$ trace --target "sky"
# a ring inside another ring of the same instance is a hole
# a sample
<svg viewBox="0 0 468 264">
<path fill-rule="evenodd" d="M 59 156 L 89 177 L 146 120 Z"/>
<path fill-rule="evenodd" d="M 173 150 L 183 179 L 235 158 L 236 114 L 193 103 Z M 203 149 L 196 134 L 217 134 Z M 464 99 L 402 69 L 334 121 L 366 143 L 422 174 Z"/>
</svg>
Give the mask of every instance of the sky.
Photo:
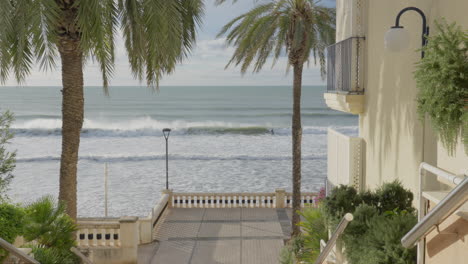
<svg viewBox="0 0 468 264">
<path fill-rule="evenodd" d="M 259 1 L 251 0 L 238 0 L 236 4 L 226 3 L 220 6 L 214 6 L 214 0 L 206 0 L 204 22 L 198 32 L 197 45 L 190 56 L 177 66 L 174 74 L 162 77 L 161 86 L 218 86 L 259 85 L 292 85 L 292 73 L 286 74 L 287 57 L 280 58 L 273 69 L 270 61 L 266 64 L 260 73 L 254 73 L 250 71 L 241 76 L 240 69 L 233 66 L 224 69 L 235 48 L 226 46 L 223 38 L 215 38 L 221 27 L 235 17 L 251 9 Z M 111 86 L 125 86 L 146 85 L 134 79 L 131 73 L 122 40 L 120 36 L 116 38 L 116 60 L 115 71 L 110 83 Z M 39 71 L 36 66 L 26 80 L 25 86 L 61 86 L 61 80 L 60 63 L 56 69 L 48 72 Z M 84 86 L 101 86 L 102 80 L 98 66 L 89 62 L 85 67 L 84 78 Z M 320 76 L 319 68 L 312 63 L 303 70 L 303 85 L 323 85 L 324 83 Z M 334 6 L 334 0 L 321 0 L 326 6 Z M 5 85 L 14 86 L 18 84 L 11 78 Z"/>
</svg>

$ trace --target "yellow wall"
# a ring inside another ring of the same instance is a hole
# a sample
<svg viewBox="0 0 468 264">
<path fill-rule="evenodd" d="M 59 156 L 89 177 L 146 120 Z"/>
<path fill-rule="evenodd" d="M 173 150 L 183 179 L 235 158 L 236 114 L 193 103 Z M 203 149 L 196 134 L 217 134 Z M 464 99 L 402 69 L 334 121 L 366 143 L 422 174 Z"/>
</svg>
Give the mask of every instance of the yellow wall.
<svg viewBox="0 0 468 264">
<path fill-rule="evenodd" d="M 366 187 L 371 189 L 398 178 L 405 187 L 410 189 L 417 194 L 419 187 L 418 166 L 423 161 L 435 165 L 455 174 L 459 174 L 468 169 L 468 157 L 460 145 L 455 157 L 449 157 L 444 149 L 437 142 L 427 120 L 424 129 L 416 110 L 416 102 L 417 90 L 413 75 L 415 64 L 420 58 L 420 52 L 415 51 L 421 47 L 421 32 L 422 28 L 421 17 L 414 11 L 407 12 L 401 17 L 400 24 L 406 28 L 411 36 L 411 43 L 408 50 L 396 53 L 385 50 L 384 45 L 384 33 L 395 24 L 395 18 L 399 11 L 408 6 L 416 6 L 425 12 L 432 34 L 436 34 L 433 20 L 444 17 L 450 22 L 456 21 L 463 29 L 468 29 L 468 0 L 361 0 L 365 22 L 363 28 L 366 39 L 365 106 L 359 120 L 360 136 L 364 138 L 366 152 L 364 177 Z M 457 242 L 444 250 L 442 255 L 427 259 L 426 263 L 462 263 L 461 260 L 468 259 L 468 249 L 466 243 Z M 348 25 L 343 28 L 339 28 L 344 19 L 338 18 L 337 38 L 352 34 L 345 31 L 353 28 Z M 337 0 L 337 8 L 345 7 L 347 2 L 356 0 Z M 419 204 L 417 195 L 415 195 L 414 206 Z M 347 12 L 337 10 L 338 16 Z"/>
<path fill-rule="evenodd" d="M 432 33 L 436 33 L 433 24 L 434 19 L 444 17 L 449 21 L 455 21 L 464 28 L 468 28 L 468 0 L 415 0 L 411 1 L 363 0 L 368 7 L 365 13 L 367 17 L 366 27 L 367 63 L 365 93 L 366 101 L 364 113 L 360 115 L 360 136 L 364 138 L 366 143 L 366 157 L 365 180 L 367 188 L 374 188 L 382 183 L 398 179 L 402 181 L 405 186 L 416 193 L 419 187 L 418 166 L 423 161 L 439 166 L 456 174 L 468 167 L 468 157 L 463 151 L 459 151 L 456 157 L 449 157 L 438 145 L 427 120 L 425 130 L 416 111 L 416 101 L 417 89 L 413 75 L 415 63 L 420 59 L 420 54 L 417 50 L 421 45 L 421 17 L 415 12 L 411 11 L 407 12 L 401 17 L 400 24 L 406 28 L 411 36 L 411 43 L 408 50 L 396 53 L 388 51 L 384 48 L 384 34 L 390 27 L 394 25 L 396 16 L 401 9 L 410 6 L 418 7 L 425 13 Z"/>
</svg>

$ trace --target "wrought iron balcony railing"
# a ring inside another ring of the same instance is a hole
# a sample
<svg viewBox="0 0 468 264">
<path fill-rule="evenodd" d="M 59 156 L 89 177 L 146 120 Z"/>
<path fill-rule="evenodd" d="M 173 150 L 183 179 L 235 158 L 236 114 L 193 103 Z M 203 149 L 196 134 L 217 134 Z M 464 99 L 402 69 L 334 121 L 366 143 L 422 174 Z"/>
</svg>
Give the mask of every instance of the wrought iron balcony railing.
<svg viewBox="0 0 468 264">
<path fill-rule="evenodd" d="M 340 92 L 358 94 L 362 94 L 364 91 L 363 83 L 364 65 L 364 37 L 351 37 L 327 47 L 327 92 Z"/>
</svg>

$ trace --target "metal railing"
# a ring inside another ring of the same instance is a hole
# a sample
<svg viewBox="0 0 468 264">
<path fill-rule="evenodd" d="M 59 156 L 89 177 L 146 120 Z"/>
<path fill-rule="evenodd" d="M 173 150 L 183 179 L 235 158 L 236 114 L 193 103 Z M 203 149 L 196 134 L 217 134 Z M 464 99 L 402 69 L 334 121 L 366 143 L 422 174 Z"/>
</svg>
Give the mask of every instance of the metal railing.
<svg viewBox="0 0 468 264">
<path fill-rule="evenodd" d="M 11 254 L 15 256 L 21 260 L 27 263 L 37 264 L 41 264 L 40 263 L 30 256 L 26 254 L 11 244 L 4 240 L 5 239 L 0 238 L 0 247 L 3 248 Z"/>
<path fill-rule="evenodd" d="M 336 243 L 336 242 L 339 237 L 344 231 L 348 224 L 353 220 L 353 215 L 350 213 L 346 213 L 338 225 L 335 231 L 328 242 L 327 243 L 325 247 L 321 252 L 314 264 L 322 264 L 326 259 Z"/>
<path fill-rule="evenodd" d="M 360 94 L 364 92 L 363 83 L 363 72 L 364 74 L 363 65 L 364 61 L 363 59 L 364 37 L 351 37 L 327 47 L 327 92 L 343 92 Z"/>
<path fill-rule="evenodd" d="M 426 163 L 422 163 L 420 166 L 420 177 L 422 177 L 424 171 L 428 171 L 453 183 L 458 185 L 439 203 L 426 215 L 422 212 L 424 207 L 420 208 L 420 217 L 419 221 L 401 240 L 402 245 L 407 248 L 413 247 L 417 242 L 433 230 L 449 216 L 452 214 L 468 200 L 468 177 L 463 178 L 453 175 Z M 425 206 L 422 195 L 420 193 L 420 198 L 423 202 L 423 206 Z"/>
</svg>

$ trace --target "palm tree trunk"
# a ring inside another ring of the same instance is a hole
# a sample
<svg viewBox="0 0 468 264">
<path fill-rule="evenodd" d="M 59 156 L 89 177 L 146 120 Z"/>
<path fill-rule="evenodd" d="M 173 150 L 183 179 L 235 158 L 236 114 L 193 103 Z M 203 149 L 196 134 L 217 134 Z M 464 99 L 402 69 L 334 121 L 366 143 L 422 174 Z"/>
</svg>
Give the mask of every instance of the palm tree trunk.
<svg viewBox="0 0 468 264">
<path fill-rule="evenodd" d="M 60 169 L 60 181 L 59 200 L 64 201 L 67 206 L 67 214 L 71 217 L 76 220 L 77 214 L 77 167 L 81 128 L 83 123 L 84 108 L 83 85 L 83 74 L 82 61 L 83 55 L 79 47 L 79 42 L 75 40 L 63 41 L 59 46 L 62 65 L 62 82 L 63 86 L 62 95 L 62 149 Z"/>
<path fill-rule="evenodd" d="M 292 128 L 292 156 L 293 166 L 292 173 L 293 195 L 292 233 L 292 237 L 300 234 L 300 228 L 298 225 L 300 218 L 298 212 L 300 210 L 301 198 L 301 148 L 302 136 L 301 113 L 301 98 L 302 78 L 303 64 L 299 62 L 293 65 L 294 78 L 293 87 L 293 105 Z"/>
</svg>

